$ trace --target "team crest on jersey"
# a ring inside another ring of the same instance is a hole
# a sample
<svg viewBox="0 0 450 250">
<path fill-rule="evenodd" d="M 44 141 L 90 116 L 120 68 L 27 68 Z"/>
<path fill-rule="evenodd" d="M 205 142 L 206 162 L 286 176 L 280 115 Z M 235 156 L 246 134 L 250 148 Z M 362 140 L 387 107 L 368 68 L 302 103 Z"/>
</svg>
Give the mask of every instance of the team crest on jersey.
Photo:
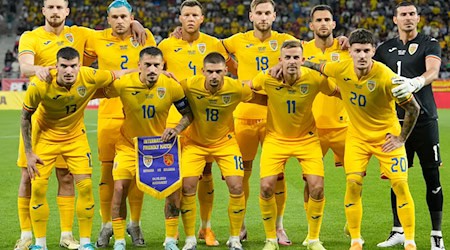
<svg viewBox="0 0 450 250">
<path fill-rule="evenodd" d="M 73 43 L 74 39 L 73 35 L 71 33 L 67 33 L 66 35 L 65 33 L 65 38 L 71 43 Z"/>
<path fill-rule="evenodd" d="M 152 166 L 153 160 L 153 156 L 151 155 L 144 155 L 143 158 L 143 163 L 145 167 L 150 168 Z"/>
<path fill-rule="evenodd" d="M 269 42 L 270 48 L 274 51 L 276 51 L 278 48 L 278 41 L 276 40 L 270 40 Z"/>
<path fill-rule="evenodd" d="M 164 98 L 164 97 L 166 93 L 166 88 L 163 87 L 159 87 L 157 90 L 158 97 L 161 99 Z"/>
<path fill-rule="evenodd" d="M 331 61 L 336 62 L 337 60 L 338 62 L 340 58 L 340 54 L 338 53 L 332 53 L 331 56 Z"/>
<path fill-rule="evenodd" d="M 172 154 L 165 154 L 163 158 L 164 164 L 167 166 L 172 166 L 174 162 L 174 155 Z"/>
<path fill-rule="evenodd" d="M 198 47 L 198 51 L 202 54 L 204 54 L 206 50 L 206 44 L 204 43 L 200 43 L 196 46 Z"/>
<path fill-rule="evenodd" d="M 135 48 L 139 46 L 139 42 L 132 37 L 131 36 L 130 41 L 131 43 L 134 48 Z"/>
<path fill-rule="evenodd" d="M 229 104 L 231 101 L 231 95 L 223 95 L 222 98 L 224 104 Z"/>
<path fill-rule="evenodd" d="M 86 88 L 83 86 L 81 86 L 77 88 L 77 91 L 80 97 L 85 97 L 86 93 Z"/>
<path fill-rule="evenodd" d="M 309 92 L 309 85 L 307 84 L 301 84 L 300 86 L 300 90 L 301 94 L 305 95 L 306 94 Z"/>
<path fill-rule="evenodd" d="M 368 80 L 367 85 L 368 90 L 372 92 L 375 88 L 376 86 L 376 82 L 372 80 Z"/>
<path fill-rule="evenodd" d="M 411 43 L 408 48 L 408 51 L 410 55 L 412 55 L 417 51 L 419 44 L 415 43 Z"/>
</svg>

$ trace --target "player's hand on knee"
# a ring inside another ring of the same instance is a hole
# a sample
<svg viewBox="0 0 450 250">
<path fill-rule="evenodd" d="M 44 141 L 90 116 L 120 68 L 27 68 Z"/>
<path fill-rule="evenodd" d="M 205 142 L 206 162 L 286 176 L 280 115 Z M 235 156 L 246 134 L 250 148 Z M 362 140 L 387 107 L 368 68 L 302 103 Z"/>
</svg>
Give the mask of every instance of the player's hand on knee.
<svg viewBox="0 0 450 250">
<path fill-rule="evenodd" d="M 161 139 L 165 142 L 167 142 L 173 139 L 174 138 L 178 135 L 178 131 L 176 129 L 172 128 L 166 128 L 161 137 Z"/>
<path fill-rule="evenodd" d="M 402 137 L 393 135 L 389 133 L 386 136 L 386 141 L 382 146 L 382 151 L 385 152 L 390 152 L 394 150 L 403 146 L 404 144 L 404 140 Z"/>
<path fill-rule="evenodd" d="M 36 175 L 39 176 L 40 176 L 39 170 L 37 169 L 36 165 L 37 163 L 42 164 L 43 164 L 43 162 L 36 154 L 32 153 L 28 154 L 27 155 L 27 170 L 30 177 L 30 179 L 34 180 Z"/>
</svg>

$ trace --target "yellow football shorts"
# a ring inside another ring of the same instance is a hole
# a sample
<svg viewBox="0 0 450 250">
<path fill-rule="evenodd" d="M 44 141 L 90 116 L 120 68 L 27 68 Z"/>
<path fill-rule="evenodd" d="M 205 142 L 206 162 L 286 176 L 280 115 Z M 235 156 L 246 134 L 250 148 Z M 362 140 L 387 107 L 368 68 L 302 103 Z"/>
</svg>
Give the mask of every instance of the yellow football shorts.
<svg viewBox="0 0 450 250">
<path fill-rule="evenodd" d="M 344 162 L 345 145 L 345 141 L 347 132 L 347 126 L 342 128 L 328 129 L 317 129 L 318 134 L 323 154 L 324 157 L 330 148 L 334 152 L 335 166 L 338 167 L 342 167 Z"/>
<path fill-rule="evenodd" d="M 230 139 L 217 145 L 204 146 L 198 145 L 188 138 L 186 137 L 182 151 L 181 177 L 188 177 L 199 176 L 202 174 L 206 161 L 212 159 L 216 161 L 224 177 L 231 176 L 244 176 L 242 157 L 236 139 L 232 136 Z"/>
<path fill-rule="evenodd" d="M 22 137 L 22 133 L 20 131 L 19 138 L 19 144 L 18 153 L 17 166 L 21 168 L 26 168 L 27 166 L 27 161 L 25 151 L 25 149 Z M 67 169 L 67 165 L 61 155 L 57 156 L 55 163 L 54 163 L 56 168 Z"/>
<path fill-rule="evenodd" d="M 258 149 L 259 144 L 263 142 L 265 137 L 266 129 L 266 119 L 246 119 L 234 118 L 235 129 L 236 139 L 239 145 L 240 150 L 242 154 L 243 161 L 249 161 L 254 160 Z"/>
<path fill-rule="evenodd" d="M 98 134 L 97 138 L 98 142 L 98 148 L 99 160 L 103 162 L 113 162 L 115 155 L 115 143 L 119 140 L 120 134 L 120 129 L 122 125 L 124 120 L 119 118 L 99 118 L 98 121 Z"/>
<path fill-rule="evenodd" d="M 116 180 L 129 179 L 131 180 L 135 178 L 136 174 L 136 154 L 134 145 L 126 140 L 123 136 L 121 136 L 116 144 L 116 151 L 117 153 L 114 159 L 113 170 L 113 179 Z"/>
<path fill-rule="evenodd" d="M 37 164 L 38 171 L 40 172 L 40 177 L 35 177 L 41 179 L 48 179 L 58 157 L 62 157 L 65 161 L 71 174 L 92 174 L 92 159 L 91 152 L 86 135 L 83 135 L 68 143 L 51 143 L 44 141 L 36 142 L 34 149 L 35 154 L 40 157 L 44 164 Z"/>
<path fill-rule="evenodd" d="M 366 173 L 368 162 L 373 154 L 379 161 L 381 178 L 388 179 L 407 179 L 408 175 L 408 165 L 405 147 L 403 146 L 391 152 L 383 152 L 381 147 L 384 141 L 377 143 L 369 143 L 355 137 L 349 135 L 346 140 L 345 161 L 344 166 L 346 174 L 353 173 Z"/>
<path fill-rule="evenodd" d="M 303 175 L 311 175 L 324 176 L 324 167 L 322 157 L 322 153 L 319 140 L 317 136 L 313 135 L 296 140 L 291 139 L 287 140 L 284 140 L 280 138 L 275 138 L 271 135 L 267 135 L 264 140 L 260 164 L 260 178 L 277 175 L 284 172 L 284 167 L 287 160 L 291 157 L 297 158 L 302 168 Z"/>
</svg>

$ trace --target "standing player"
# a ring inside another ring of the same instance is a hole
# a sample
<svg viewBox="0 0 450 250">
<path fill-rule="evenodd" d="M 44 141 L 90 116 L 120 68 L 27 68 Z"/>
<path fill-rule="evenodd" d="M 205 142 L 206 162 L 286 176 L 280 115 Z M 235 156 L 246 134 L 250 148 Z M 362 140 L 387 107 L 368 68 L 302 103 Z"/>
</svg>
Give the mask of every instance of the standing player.
<svg viewBox="0 0 450 250">
<path fill-rule="evenodd" d="M 94 94 L 97 88 L 106 86 L 114 80 L 115 76 L 111 71 L 102 71 L 84 67 L 80 68 L 80 55 L 74 48 L 66 47 L 58 50 L 56 71 L 50 71 L 51 83 L 33 79 L 28 88 L 24 100 L 21 126 L 27 161 L 27 169 L 32 181 L 30 205 L 30 213 L 32 225 L 36 240 L 35 246 L 29 248 L 33 250 L 46 250 L 46 229 L 49 216 L 49 208 L 46 197 L 48 186 L 48 181 L 57 157 L 63 157 L 67 164 L 69 171 L 73 175 L 78 192 L 77 213 L 80 237 L 80 245 L 79 250 L 93 250 L 94 246 L 90 241 L 94 211 L 94 202 L 91 177 L 92 169 L 92 160 L 83 120 L 85 107 Z M 36 120 L 31 127 L 31 118 L 34 113 Z"/>
<path fill-rule="evenodd" d="M 317 133 L 320 140 L 323 155 L 324 157 L 329 149 L 333 150 L 336 167 L 342 167 L 344 160 L 345 139 L 348 123 L 348 116 L 343 106 L 342 100 L 319 93 L 318 93 L 313 103 L 312 109 L 314 116 L 317 129 Z M 309 27 L 314 33 L 314 39 L 303 44 L 303 57 L 310 62 L 320 63 L 338 61 L 342 61 L 350 58 L 348 51 L 340 49 L 339 40 L 333 38 L 333 31 L 336 25 L 333 19 L 333 12 L 330 6 L 326 5 L 317 5 L 311 10 Z M 306 210 L 308 206 L 308 199 L 309 195 L 307 182 L 305 188 L 304 206 Z M 308 242 L 308 235 L 303 243 L 306 246 Z M 335 82 L 335 79 L 329 77 L 329 81 Z"/>
<path fill-rule="evenodd" d="M 391 70 L 396 71 L 402 76 L 415 79 L 411 83 L 399 86 L 394 94 L 403 95 L 413 93 L 422 109 L 416 125 L 405 145 L 408 158 L 409 167 L 413 166 L 414 153 L 418 155 L 426 185 L 426 199 L 431 219 L 432 228 L 431 233 L 431 250 L 444 249 L 444 243 L 441 230 L 443 206 L 443 193 L 440 178 L 439 168 L 441 164 L 437 110 L 432 91 L 431 83 L 438 77 L 441 61 L 441 51 L 438 40 L 417 32 L 417 25 L 420 20 L 417 7 L 412 2 L 402 2 L 396 7 L 393 19 L 398 28 L 399 36 L 385 42 L 376 50 L 375 59 L 387 65 Z M 394 224 L 390 234 L 387 240 L 378 244 L 377 247 L 388 247 L 403 243 L 405 239 L 404 232 L 397 213 L 397 206 L 395 194 L 391 189 L 391 200 Z M 402 109 L 397 108 L 398 116 L 402 123 L 405 115 Z"/>
<path fill-rule="evenodd" d="M 278 63 L 279 52 L 281 44 L 287 40 L 296 40 L 293 36 L 283 33 L 272 31 L 272 25 L 276 17 L 275 8 L 275 2 L 272 0 L 253 0 L 251 4 L 251 10 L 249 14 L 250 21 L 253 21 L 253 30 L 244 33 L 240 33 L 223 40 L 223 44 L 229 53 L 234 55 L 238 62 L 238 75 L 239 81 L 244 82 L 251 81 L 259 72 L 267 70 Z M 252 164 L 257 152 L 259 144 L 264 140 L 267 115 L 267 107 L 261 105 L 250 103 L 240 103 L 235 111 L 234 116 L 236 138 L 239 144 L 243 159 L 244 169 L 244 174 L 243 185 L 246 203 L 250 193 L 249 186 L 249 181 L 252 169 Z M 286 184 L 283 175 L 280 175 L 276 185 L 277 215 L 277 237 L 281 245 L 292 245 L 285 232 L 282 221 L 286 200 Z M 244 224 L 240 234 L 241 240 L 247 239 L 247 233 Z"/>
<path fill-rule="evenodd" d="M 195 250 L 197 245 L 195 234 L 196 203 L 195 198 L 199 176 L 202 172 L 207 160 L 213 158 L 218 164 L 227 184 L 230 195 L 228 210 L 230 225 L 230 237 L 227 243 L 230 250 L 243 250 L 239 236 L 245 213 L 245 200 L 242 187 L 243 169 L 241 154 L 233 132 L 233 112 L 239 102 L 252 100 L 252 93 L 248 85 L 243 85 L 238 81 L 225 76 L 227 71 L 225 58 L 219 53 L 213 52 L 204 57 L 203 75 L 190 78 L 181 82 L 195 118 L 186 133 L 186 140 L 183 147 L 182 170 L 182 188 L 181 211 L 186 237 L 185 245 L 182 250 Z"/>
<path fill-rule="evenodd" d="M 132 9 L 131 5 L 127 1 L 119 0 L 115 0 L 108 6 L 108 22 L 111 28 L 97 32 L 88 39 L 85 50 L 85 58 L 92 60 L 98 57 L 98 63 L 99 69 L 108 70 L 133 69 L 137 68 L 139 59 L 139 52 L 144 47 L 157 45 L 150 31 L 146 29 L 147 39 L 145 45 L 141 46 L 132 36 L 130 25 L 133 20 Z M 100 206 L 102 218 L 102 228 L 96 243 L 96 247 L 108 247 L 110 238 L 113 233 L 111 219 L 111 204 L 114 188 L 114 184 L 112 174 L 112 169 L 115 152 L 115 144 L 120 136 L 120 128 L 123 123 L 124 115 L 122 109 L 122 104 L 119 98 L 113 98 L 111 99 L 102 99 L 99 106 L 98 115 L 98 145 L 99 159 L 101 162 L 101 178 L 99 187 L 100 201 Z M 132 182 L 128 197 L 130 206 L 130 222 L 127 227 L 127 230 L 130 235 L 135 246 L 141 246 L 145 245 L 141 229 L 139 224 L 140 220 L 143 198 L 143 193 L 136 187 L 135 182 Z"/>
<path fill-rule="evenodd" d="M 131 183 L 136 182 L 136 153 L 133 138 L 143 136 L 162 136 L 163 141 L 167 141 L 177 136 L 191 123 L 193 116 L 182 88 L 175 80 L 160 74 L 164 66 L 163 55 L 157 47 L 147 47 L 139 53 L 139 72 L 129 74 L 116 81 L 105 90 L 108 97 L 119 97 L 123 104 L 125 118 L 120 130 L 120 135 L 116 145 L 117 153 L 114 160 L 115 166 L 113 172 L 115 189 L 114 190 L 112 209 L 112 221 L 115 239 L 114 250 L 125 250 L 125 233 L 124 222 L 127 212 L 125 202 Z M 178 249 L 176 245 L 176 235 L 178 228 L 179 204 L 179 190 L 166 199 L 166 232 L 165 249 L 172 250 Z M 183 116 L 176 127 L 165 129 L 168 113 L 172 103 Z M 154 110 L 153 114 L 147 110 Z M 147 107 L 144 111 L 142 107 Z"/>
<path fill-rule="evenodd" d="M 324 170 L 319 138 L 316 134 L 315 123 L 311 109 L 315 96 L 320 92 L 330 95 L 338 95 L 338 90 L 333 83 L 329 84 L 326 78 L 321 76 L 318 72 L 301 67 L 303 59 L 301 42 L 295 40 L 283 42 L 281 49 L 280 62 L 284 80 L 279 80 L 272 77 L 267 73 L 261 72 L 252 80 L 253 90 L 263 90 L 267 93 L 268 101 L 268 111 L 267 134 L 263 144 L 263 150 L 261 156 L 260 179 L 260 196 L 259 200 L 266 236 L 266 244 L 263 249 L 268 250 L 278 249 L 276 226 L 277 204 L 274 196 L 278 175 L 284 172 L 284 163 L 291 157 L 296 157 L 302 166 L 303 177 L 307 182 L 310 193 L 307 211 L 309 234 L 308 249 L 319 250 L 325 249 L 319 240 L 319 236 L 325 202 L 323 187 L 324 183 Z"/>
<path fill-rule="evenodd" d="M 419 114 L 420 108 L 411 94 L 399 99 L 393 96 L 392 91 L 398 76 L 383 64 L 372 60 L 375 50 L 375 41 L 372 33 L 363 29 L 357 29 L 351 33 L 349 40 L 351 60 L 321 64 L 305 62 L 305 66 L 311 67 L 326 75 L 336 79 L 336 83 L 340 89 L 345 108 L 349 115 L 350 121 L 346 141 L 345 151 L 346 191 L 344 205 L 349 231 L 352 239 L 350 250 L 361 250 L 363 242 L 361 238 L 362 203 L 361 198 L 363 179 L 369 161 L 372 155 L 376 156 L 380 163 L 380 171 L 383 178 L 389 179 L 392 188 L 397 196 L 397 204 L 401 204 L 398 213 L 405 230 L 405 250 L 415 250 L 416 246 L 414 241 L 415 225 L 414 202 L 410 193 L 407 178 L 407 159 L 404 144 L 412 130 Z M 405 110 L 405 118 L 401 128 L 395 113 L 395 101 Z"/>
<path fill-rule="evenodd" d="M 200 32 L 200 27 L 204 19 L 202 5 L 196 0 L 186 0 L 181 4 L 179 20 L 181 24 L 181 40 L 173 36 L 163 40 L 158 46 L 163 53 L 166 64 L 167 70 L 175 75 L 179 80 L 200 74 L 204 57 L 211 52 L 218 52 L 224 56 L 228 62 L 232 62 L 219 39 Z M 208 159 L 198 187 L 200 209 L 201 227 L 198 234 L 199 239 L 204 239 L 207 246 L 216 246 L 220 245 L 211 229 L 211 218 L 214 195 L 213 176 L 212 178 L 211 167 L 212 163 Z M 175 127 L 181 117 L 173 106 L 169 113 L 169 117 L 167 123 L 168 127 Z"/>
</svg>

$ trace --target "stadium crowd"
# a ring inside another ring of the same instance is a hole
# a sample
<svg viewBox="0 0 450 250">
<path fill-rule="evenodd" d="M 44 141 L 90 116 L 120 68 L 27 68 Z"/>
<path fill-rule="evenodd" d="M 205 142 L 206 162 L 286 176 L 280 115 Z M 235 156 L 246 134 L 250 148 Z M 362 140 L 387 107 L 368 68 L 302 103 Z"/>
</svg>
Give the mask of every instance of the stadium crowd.
<svg viewBox="0 0 450 250">
<path fill-rule="evenodd" d="M 335 11 L 336 26 L 335 35 L 347 35 L 356 28 L 365 28 L 375 31 L 376 39 L 381 42 L 396 36 L 397 28 L 392 20 L 393 11 L 397 1 L 380 0 L 348 1 L 321 0 L 309 1 L 297 1 L 279 0 L 277 4 L 277 19 L 274 23 L 274 30 L 285 32 L 304 40 L 310 40 L 314 37 L 307 25 L 309 12 L 315 4 L 329 4 Z M 251 24 L 248 20 L 247 13 L 251 1 L 229 0 L 225 1 L 219 0 L 201 0 L 206 9 L 204 24 L 202 28 L 204 32 L 219 38 L 226 38 L 233 34 L 251 29 Z M 442 53 L 441 78 L 450 78 L 450 3 L 445 0 L 432 1 L 421 0 L 417 2 L 421 9 L 421 21 L 418 26 L 419 31 L 438 39 L 441 45 Z M 175 27 L 180 25 L 177 17 L 180 0 L 169 0 L 165 1 L 133 1 L 135 18 L 145 26 L 150 28 L 155 37 L 157 43 L 167 36 Z M 66 21 L 67 25 L 79 25 L 97 29 L 108 27 L 105 16 L 107 6 L 101 0 L 77 0 L 71 2 L 71 14 Z M 21 10 L 21 16 L 18 21 L 18 34 L 42 25 L 44 21 L 40 9 L 42 5 L 41 1 L 24 0 Z"/>
</svg>

